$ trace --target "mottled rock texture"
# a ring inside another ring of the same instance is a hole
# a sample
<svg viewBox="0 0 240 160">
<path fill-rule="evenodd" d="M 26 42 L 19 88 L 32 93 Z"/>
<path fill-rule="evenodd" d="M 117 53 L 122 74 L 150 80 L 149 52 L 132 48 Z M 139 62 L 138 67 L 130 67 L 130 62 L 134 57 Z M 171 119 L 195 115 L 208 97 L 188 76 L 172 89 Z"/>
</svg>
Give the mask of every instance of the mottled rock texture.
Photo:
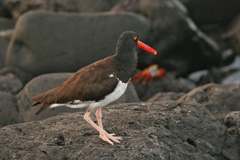
<svg viewBox="0 0 240 160">
<path fill-rule="evenodd" d="M 140 16 L 134 14 L 128 13 L 117 14 L 109 13 L 83 14 L 60 14 L 44 12 L 29 12 L 20 18 L 17 23 L 13 36 L 9 45 L 6 57 L 6 65 L 9 67 L 13 67 L 18 68 L 34 76 L 45 73 L 54 72 L 70 72 L 75 71 L 80 68 L 97 60 L 113 54 L 115 51 L 116 42 L 122 32 L 128 30 L 135 30 L 142 38 L 148 32 L 148 25 L 147 20 Z"/>
<path fill-rule="evenodd" d="M 173 100 L 159 104 L 152 104 L 149 112 L 144 111 L 146 106 L 142 105 L 131 106 L 129 105 L 116 105 L 104 110 L 104 126 L 109 132 L 113 132 L 123 137 L 122 143 L 112 146 L 103 142 L 98 138 L 98 134 L 86 124 L 82 117 L 82 113 L 78 113 L 66 114 L 42 121 L 25 123 L 6 127 L 0 129 L 0 138 L 1 142 L 0 149 L 0 159 L 9 159 L 30 160 L 34 156 L 35 160 L 46 159 L 67 159 L 71 160 L 76 159 L 93 159 L 100 160 L 114 159 L 118 160 L 133 159 L 160 159 L 164 160 L 169 158 L 177 160 L 218 160 L 221 155 L 221 149 L 223 146 L 224 130 L 224 126 L 213 118 L 205 108 L 200 105 L 186 105 L 178 106 Z"/>
</svg>

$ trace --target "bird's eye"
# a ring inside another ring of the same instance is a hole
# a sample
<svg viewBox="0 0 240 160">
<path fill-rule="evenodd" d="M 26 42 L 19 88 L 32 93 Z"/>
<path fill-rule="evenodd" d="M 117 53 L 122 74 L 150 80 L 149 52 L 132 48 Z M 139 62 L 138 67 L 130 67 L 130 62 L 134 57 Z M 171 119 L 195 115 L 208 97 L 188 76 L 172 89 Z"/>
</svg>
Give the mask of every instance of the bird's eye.
<svg viewBox="0 0 240 160">
<path fill-rule="evenodd" d="M 132 39 L 136 42 L 137 42 L 139 38 L 136 36 Z"/>
</svg>

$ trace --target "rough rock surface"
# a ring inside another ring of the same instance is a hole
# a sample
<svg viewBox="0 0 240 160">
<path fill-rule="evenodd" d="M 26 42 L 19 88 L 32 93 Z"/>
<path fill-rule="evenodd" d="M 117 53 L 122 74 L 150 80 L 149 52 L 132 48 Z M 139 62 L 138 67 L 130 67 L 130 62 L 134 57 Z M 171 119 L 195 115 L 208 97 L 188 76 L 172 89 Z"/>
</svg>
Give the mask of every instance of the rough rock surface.
<svg viewBox="0 0 240 160">
<path fill-rule="evenodd" d="M 225 132 L 224 145 L 223 143 L 222 154 L 224 159 L 235 160 L 240 159 L 240 154 L 239 149 L 240 145 L 239 140 L 240 135 L 239 124 L 240 118 L 239 120 L 240 102 L 240 85 L 233 84 L 223 85 L 212 84 L 208 84 L 194 89 L 177 100 L 179 104 L 190 104 L 190 105 L 194 104 L 199 103 L 206 108 L 207 108 L 210 113 L 217 119 L 224 123 L 227 128 Z"/>
<path fill-rule="evenodd" d="M 42 121 L 36 122 L 31 122 L 5 127 L 0 130 L 0 159 L 7 159 L 30 160 L 34 156 L 35 160 L 46 159 L 67 159 L 71 160 L 76 159 L 86 159 L 99 160 L 114 159 L 118 160 L 133 159 L 147 159 L 152 160 L 157 159 L 166 160 L 164 159 L 185 160 L 220 160 L 223 144 L 225 127 L 213 118 L 205 108 L 200 105 L 187 105 L 177 106 L 173 100 L 159 104 L 152 104 L 149 112 L 143 111 L 144 105 L 131 106 L 127 105 L 116 105 L 104 110 L 104 124 L 109 132 L 113 132 L 123 137 L 122 143 L 112 146 L 101 141 L 98 137 L 97 133 L 82 120 L 82 114 L 78 113 L 65 114 Z"/>
<path fill-rule="evenodd" d="M 4 61 L 7 49 L 9 43 L 10 42 L 2 37 L 0 37 L 0 67 L 1 69 L 4 65 Z"/>
<path fill-rule="evenodd" d="M 188 79 L 195 83 L 195 84 L 199 86 L 202 85 L 212 83 L 221 83 L 226 84 L 224 83 L 223 83 L 227 76 L 228 77 L 230 78 L 233 73 L 234 73 L 236 69 L 235 69 L 230 66 L 225 66 L 227 67 L 215 68 L 210 68 L 212 69 L 198 71 L 193 73 L 188 76 Z"/>
<path fill-rule="evenodd" d="M 83 112 L 75 113 L 67 113 L 39 121 L 29 122 L 7 126 L 0 129 L 0 159 L 7 159 L 30 160 L 34 156 L 35 160 L 46 159 L 70 159 L 100 159 L 104 160 L 109 159 L 123 160 L 128 159 L 150 159 L 198 160 L 240 160 L 239 147 L 239 126 L 240 122 L 239 115 L 239 85 L 223 85 L 210 84 L 194 89 L 187 94 L 179 93 L 159 93 L 146 103 L 128 103 L 114 104 L 104 108 L 104 126 L 109 132 L 113 132 L 123 137 L 122 143 L 112 146 L 105 143 L 100 140 L 97 133 L 83 120 Z"/>
<path fill-rule="evenodd" d="M 240 53 L 240 14 L 232 23 L 230 26 L 228 31 L 226 35 L 225 36 L 229 39 L 230 39 L 237 53 Z"/>
<path fill-rule="evenodd" d="M 188 75 L 188 79 L 195 83 L 198 86 L 210 83 L 233 84 L 239 84 L 240 78 L 240 72 L 239 74 L 240 66 L 240 57 L 238 56 L 237 55 L 232 64 L 219 68 L 213 68 L 206 70 L 202 70 L 194 72 Z"/>
<path fill-rule="evenodd" d="M 5 125 L 12 124 L 18 122 L 20 120 L 18 116 L 17 105 L 17 103 L 15 97 L 9 93 L 4 92 L 0 91 L 0 127 L 4 126 Z"/>
<path fill-rule="evenodd" d="M 224 119 L 224 122 L 227 127 L 225 143 L 223 150 L 223 155 L 229 159 L 230 160 L 237 160 L 240 158 L 240 154 L 239 150 L 240 144 L 239 137 L 240 139 L 240 111 L 235 111 L 227 114 Z M 236 146 L 237 147 L 232 147 L 232 146 Z"/>
<path fill-rule="evenodd" d="M 118 0 L 67 0 L 23 0 L 25 1 L 19 0 L 3 0 L 3 4 L 6 9 L 10 12 L 12 17 L 16 19 L 22 15 L 22 14 L 32 10 L 45 10 L 59 12 L 93 12 L 108 11 Z"/>
<path fill-rule="evenodd" d="M 182 95 L 183 97 L 184 93 L 178 92 L 160 92 L 154 95 L 154 96 L 147 100 L 147 102 L 154 102 L 159 101 L 159 102 L 163 101 L 174 100 L 178 100 Z"/>
<path fill-rule="evenodd" d="M 223 79 L 222 84 L 240 84 L 240 72 L 238 71 L 234 73 Z"/>
<path fill-rule="evenodd" d="M 176 79 L 173 75 L 169 74 L 164 77 L 163 78 L 154 80 L 146 84 L 138 83 L 134 83 L 136 90 L 140 98 L 140 99 L 145 100 L 151 97 L 159 92 L 187 92 L 194 88 L 195 85 L 189 81 L 185 79 L 179 78 L 181 79 Z"/>
<path fill-rule="evenodd" d="M 225 23 L 231 21 L 234 17 L 238 15 L 240 10 L 240 1 L 238 0 L 228 0 L 227 2 L 224 0 L 179 0 L 181 1 L 186 5 L 189 10 L 190 13 L 194 20 L 199 24 L 210 24 Z M 208 11 L 212 11 L 210 15 Z"/>
<path fill-rule="evenodd" d="M 14 26 L 13 22 L 11 20 L 4 18 L 0 17 L 0 68 L 3 67 L 4 63 L 5 56 L 7 48 L 9 41 L 9 40 L 5 38 L 5 37 L 2 33 L 6 31 L 7 30 L 12 29 Z"/>
<path fill-rule="evenodd" d="M 21 81 L 14 75 L 10 73 L 5 75 L 0 75 L 0 91 L 11 92 L 9 93 L 15 94 L 22 89 L 23 85 Z"/>
<path fill-rule="evenodd" d="M 40 106 L 32 106 L 32 99 L 31 101 L 32 96 L 33 96 L 52 88 L 60 84 L 67 78 L 73 74 L 69 73 L 53 73 L 51 74 L 47 74 L 39 76 L 35 78 L 28 83 L 26 85 L 22 91 L 17 96 L 20 114 L 24 121 L 30 121 L 35 120 L 42 119 L 59 114 L 59 113 L 68 112 L 75 112 L 80 110 L 75 109 L 71 109 L 63 107 L 57 107 L 59 108 L 45 110 L 43 114 L 35 115 L 36 110 L 38 110 Z M 138 96 L 133 85 L 130 85 L 127 90 L 126 93 L 115 103 L 132 102 L 138 102 L 139 100 Z"/>
<path fill-rule="evenodd" d="M 240 127 L 240 111 L 235 111 L 228 113 L 225 117 L 224 121 L 225 125 L 229 128 L 229 132 L 230 132 L 240 135 L 240 129 L 239 131 Z M 231 132 L 234 130 L 236 132 Z"/>
<path fill-rule="evenodd" d="M 7 66 L 17 67 L 26 72 L 36 75 L 52 72 L 68 72 L 75 71 L 79 68 L 95 61 L 99 59 L 113 54 L 115 50 L 115 46 L 120 34 L 124 31 L 129 30 L 134 30 L 144 37 L 144 36 L 148 30 L 148 22 L 142 17 L 134 14 L 128 13 L 117 14 L 109 13 L 83 14 L 69 14 L 59 13 L 59 14 L 44 12 L 30 12 L 21 17 L 17 23 L 13 37 L 9 45 L 6 60 Z"/>
<path fill-rule="evenodd" d="M 239 111 L 240 109 L 240 85 L 228 84 L 228 85 L 208 84 L 207 85 L 201 86 L 192 90 L 178 99 L 179 104 L 182 103 L 199 103 L 203 105 L 218 119 L 223 120 L 226 114 L 232 111 Z"/>
<path fill-rule="evenodd" d="M 14 24 L 12 20 L 1 17 L 0 18 L 0 31 L 5 30 L 6 30 L 14 28 Z"/>
</svg>

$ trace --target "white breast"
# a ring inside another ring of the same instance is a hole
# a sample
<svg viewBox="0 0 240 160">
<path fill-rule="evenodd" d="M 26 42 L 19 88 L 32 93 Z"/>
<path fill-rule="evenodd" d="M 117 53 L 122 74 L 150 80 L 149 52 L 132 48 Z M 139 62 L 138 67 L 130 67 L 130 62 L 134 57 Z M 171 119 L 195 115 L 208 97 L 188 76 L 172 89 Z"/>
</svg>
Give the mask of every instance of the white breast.
<svg viewBox="0 0 240 160">
<path fill-rule="evenodd" d="M 115 89 L 109 94 L 105 96 L 105 98 L 97 102 L 91 104 L 90 107 L 102 107 L 107 105 L 115 101 L 121 97 L 125 92 L 127 88 L 128 84 L 129 83 L 124 83 L 120 80 L 118 80 L 118 83 Z"/>
</svg>

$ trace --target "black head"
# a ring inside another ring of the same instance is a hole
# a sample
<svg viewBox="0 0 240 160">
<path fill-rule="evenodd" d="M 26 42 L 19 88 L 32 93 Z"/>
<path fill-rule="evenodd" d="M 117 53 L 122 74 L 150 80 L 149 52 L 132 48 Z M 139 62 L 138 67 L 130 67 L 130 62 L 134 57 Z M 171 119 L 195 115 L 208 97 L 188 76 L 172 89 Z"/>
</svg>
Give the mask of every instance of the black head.
<svg viewBox="0 0 240 160">
<path fill-rule="evenodd" d="M 158 54 L 156 50 L 139 40 L 139 37 L 137 33 L 133 31 L 124 31 L 120 36 L 117 43 L 116 50 L 116 54 L 119 56 L 123 56 L 128 57 L 130 51 L 131 54 L 136 54 L 136 48 L 139 48 L 145 51 L 150 54 L 155 55 L 157 55 Z"/>
<path fill-rule="evenodd" d="M 117 74 L 116 72 L 118 78 L 125 82 L 129 80 L 129 79 L 135 72 L 137 64 L 137 48 L 135 40 L 134 42 L 134 37 L 138 37 L 137 33 L 132 31 L 126 31 L 122 33 L 119 38 L 116 47 L 116 49 L 115 62 L 117 70 Z"/>
<path fill-rule="evenodd" d="M 133 51 L 134 52 L 135 52 L 137 47 L 136 40 L 139 37 L 137 33 L 132 31 L 126 31 L 122 33 L 119 38 L 117 43 L 116 52 L 118 54 L 124 54 L 124 53 L 126 54 Z"/>
<path fill-rule="evenodd" d="M 120 76 L 119 78 L 121 79 L 122 75 L 122 74 L 125 76 L 124 79 L 125 80 L 130 78 L 134 74 L 136 69 L 138 56 L 137 55 L 137 48 L 140 48 L 152 54 L 157 54 L 157 51 L 149 46 L 140 41 L 137 33 L 132 31 L 124 31 L 120 36 L 117 43 L 116 49 L 116 53 L 114 57 L 115 63 L 116 64 L 119 71 L 119 72 L 123 72 Z"/>
<path fill-rule="evenodd" d="M 122 33 L 119 38 L 116 47 L 116 52 L 118 60 L 123 62 L 124 61 L 129 61 L 129 63 L 137 63 L 137 46 L 136 41 L 135 39 L 139 37 L 136 32 L 130 31 L 126 31 Z"/>
</svg>

